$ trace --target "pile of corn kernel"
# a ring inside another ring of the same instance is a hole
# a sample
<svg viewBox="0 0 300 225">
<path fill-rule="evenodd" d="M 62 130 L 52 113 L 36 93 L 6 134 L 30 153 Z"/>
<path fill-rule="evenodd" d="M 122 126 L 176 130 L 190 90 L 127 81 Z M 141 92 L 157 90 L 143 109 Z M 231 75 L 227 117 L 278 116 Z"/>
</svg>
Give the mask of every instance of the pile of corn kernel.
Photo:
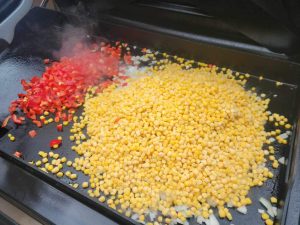
<svg viewBox="0 0 300 225">
<path fill-rule="evenodd" d="M 213 213 L 213 208 L 217 208 L 219 217 L 232 220 L 232 216 L 227 206 L 231 205 L 237 208 L 252 204 L 248 194 L 251 187 L 262 186 L 264 181 L 274 176 L 266 167 L 266 155 L 273 156 L 273 167 L 278 168 L 278 163 L 272 153 L 274 149 L 263 150 L 263 144 L 270 144 L 269 136 L 280 134 L 280 130 L 272 133 L 266 132 L 264 126 L 267 121 L 275 120 L 289 128 L 285 117 L 270 114 L 267 110 L 270 100 L 244 89 L 245 78 L 238 80 L 228 71 L 217 72 L 214 68 L 203 67 L 183 69 L 179 64 L 169 63 L 160 68 L 156 68 L 139 73 L 139 78 L 129 81 L 127 87 L 119 88 L 114 84 L 98 95 L 87 94 L 83 116 L 80 121 L 76 120 L 71 130 L 75 134 L 69 138 L 76 141 L 76 145 L 72 147 L 80 157 L 76 158 L 73 166 L 90 177 L 89 183 L 84 185 L 89 188 L 90 196 L 99 198 L 99 202 L 105 202 L 112 208 L 143 223 L 151 224 L 173 224 L 177 222 L 183 223 L 191 217 L 209 218 Z M 88 138 L 82 133 L 86 126 Z"/>
</svg>

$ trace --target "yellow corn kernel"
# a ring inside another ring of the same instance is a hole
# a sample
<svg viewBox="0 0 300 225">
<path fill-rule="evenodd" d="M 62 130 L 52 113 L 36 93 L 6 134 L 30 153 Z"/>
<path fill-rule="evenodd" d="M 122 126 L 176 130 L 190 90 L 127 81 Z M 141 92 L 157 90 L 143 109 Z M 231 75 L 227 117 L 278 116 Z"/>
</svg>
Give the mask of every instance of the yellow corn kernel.
<svg viewBox="0 0 300 225">
<path fill-rule="evenodd" d="M 231 214 L 232 213 L 228 212 L 226 214 L 227 219 L 230 221 L 233 219 Z"/>
<path fill-rule="evenodd" d="M 140 215 L 139 217 L 139 221 L 144 221 L 145 220 L 145 216 L 144 215 Z"/>
<path fill-rule="evenodd" d="M 285 124 L 285 128 L 288 129 L 290 129 L 292 127 L 291 124 Z"/>
<path fill-rule="evenodd" d="M 275 159 L 276 158 L 272 155 L 270 155 L 269 158 L 271 161 L 274 161 Z"/>
<path fill-rule="evenodd" d="M 45 156 L 45 152 L 43 151 L 39 151 L 38 154 L 39 156 L 44 157 L 45 157 L 44 154 Z"/>
<path fill-rule="evenodd" d="M 47 165 L 45 165 L 45 167 L 48 171 L 52 171 L 54 167 L 52 166 L 54 165 L 49 164 Z"/>
<path fill-rule="evenodd" d="M 274 160 L 272 164 L 273 168 L 278 168 L 279 166 L 279 164 L 277 160 L 275 160 L 275 162 Z"/>
<path fill-rule="evenodd" d="M 40 165 L 41 167 L 42 162 L 39 160 L 34 164 L 39 167 Z"/>
<path fill-rule="evenodd" d="M 14 136 L 10 136 L 12 137 L 9 137 L 10 141 L 14 142 L 15 141 L 15 137 Z"/>
<path fill-rule="evenodd" d="M 59 168 L 58 167 L 54 167 L 51 171 L 54 175 L 55 174 L 59 172 Z"/>
<path fill-rule="evenodd" d="M 83 182 L 82 185 L 83 188 L 87 188 L 89 186 L 88 182 Z"/>
<path fill-rule="evenodd" d="M 77 174 L 71 174 L 69 177 L 73 180 L 77 179 Z"/>
<path fill-rule="evenodd" d="M 68 160 L 67 159 L 66 157 L 62 157 L 61 160 L 62 163 L 64 163 Z"/>
<path fill-rule="evenodd" d="M 66 171 L 65 174 L 67 177 L 70 177 L 71 173 L 70 171 Z"/>
<path fill-rule="evenodd" d="M 278 202 L 277 198 L 272 196 L 270 199 L 271 203 L 272 203 L 274 204 Z"/>
<path fill-rule="evenodd" d="M 273 221 L 271 219 L 267 219 L 266 221 L 265 219 L 265 224 L 268 225 L 273 225 Z"/>
<path fill-rule="evenodd" d="M 101 196 L 101 198 L 100 196 L 98 200 L 103 203 L 103 201 L 104 203 L 106 199 L 105 196 Z"/>
<path fill-rule="evenodd" d="M 57 173 L 57 175 L 58 177 L 62 177 L 63 175 L 63 171 L 62 173 L 61 171 Z"/>
<path fill-rule="evenodd" d="M 263 212 L 261 215 L 262 219 L 265 220 L 269 219 L 269 215 L 267 213 Z"/>
<path fill-rule="evenodd" d="M 48 158 L 43 158 L 42 161 L 43 163 L 47 163 L 48 162 Z"/>
</svg>

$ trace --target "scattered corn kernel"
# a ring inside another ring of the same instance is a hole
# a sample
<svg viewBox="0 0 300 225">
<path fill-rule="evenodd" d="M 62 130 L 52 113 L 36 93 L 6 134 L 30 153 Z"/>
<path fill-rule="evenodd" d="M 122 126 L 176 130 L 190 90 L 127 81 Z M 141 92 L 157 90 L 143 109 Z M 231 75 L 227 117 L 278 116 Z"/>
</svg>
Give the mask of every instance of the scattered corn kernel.
<svg viewBox="0 0 300 225">
<path fill-rule="evenodd" d="M 15 141 L 15 137 L 14 136 L 10 136 L 12 137 L 9 137 L 10 141 L 14 142 Z"/>
<path fill-rule="evenodd" d="M 39 167 L 40 165 L 41 167 L 42 162 L 39 160 L 34 164 Z"/>
<path fill-rule="evenodd" d="M 271 197 L 270 199 L 271 203 L 275 203 L 274 204 L 278 202 L 277 198 L 275 197 Z"/>
<path fill-rule="evenodd" d="M 292 127 L 291 124 L 285 124 L 285 128 L 288 129 L 290 129 Z"/>
<path fill-rule="evenodd" d="M 83 188 L 87 188 L 89 186 L 88 182 L 83 182 L 82 185 Z"/>
<path fill-rule="evenodd" d="M 62 163 L 64 163 L 68 160 L 67 159 L 66 157 L 62 157 L 61 160 Z"/>
<path fill-rule="evenodd" d="M 42 161 L 43 163 L 47 163 L 48 162 L 48 158 L 43 158 Z"/>
<path fill-rule="evenodd" d="M 77 174 L 71 174 L 69 177 L 74 180 L 77 179 Z"/>
<path fill-rule="evenodd" d="M 54 175 L 55 174 L 59 172 L 59 168 L 58 167 L 54 167 L 51 171 Z"/>
<path fill-rule="evenodd" d="M 267 213 L 263 212 L 261 215 L 262 219 L 265 220 L 269 219 L 269 215 Z"/>
<path fill-rule="evenodd" d="M 63 172 L 62 173 L 61 171 L 57 173 L 58 178 L 59 177 L 62 177 L 64 175 Z"/>
<path fill-rule="evenodd" d="M 70 177 L 71 173 L 70 171 L 66 171 L 65 174 L 67 177 Z"/>
</svg>

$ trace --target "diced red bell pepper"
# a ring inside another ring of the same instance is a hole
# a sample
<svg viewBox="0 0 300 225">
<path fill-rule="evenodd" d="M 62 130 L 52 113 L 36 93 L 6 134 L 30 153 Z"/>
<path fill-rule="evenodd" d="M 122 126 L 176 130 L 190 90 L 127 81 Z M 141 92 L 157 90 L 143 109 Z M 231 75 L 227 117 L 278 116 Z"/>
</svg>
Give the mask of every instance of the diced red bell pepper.
<svg viewBox="0 0 300 225">
<path fill-rule="evenodd" d="M 32 138 L 34 138 L 37 134 L 38 133 L 34 130 L 32 130 L 28 132 L 29 136 Z"/>
<path fill-rule="evenodd" d="M 125 80 L 129 78 L 129 76 L 120 76 L 117 78 L 123 79 L 121 80 Z"/>
<path fill-rule="evenodd" d="M 63 124 L 58 124 L 57 127 L 57 131 L 62 132 L 63 130 Z"/>
<path fill-rule="evenodd" d="M 57 145 L 57 147 L 61 145 L 62 141 L 57 139 L 53 139 L 55 140 L 51 140 L 50 143 L 50 147 L 52 148 L 56 148 Z"/>
<path fill-rule="evenodd" d="M 60 119 L 57 115 L 54 119 L 55 122 L 59 122 Z"/>
<path fill-rule="evenodd" d="M 121 119 L 121 117 L 117 117 L 119 118 L 116 118 L 114 122 L 115 124 L 119 122 Z"/>
<path fill-rule="evenodd" d="M 41 121 L 35 120 L 33 120 L 33 123 L 37 125 L 37 127 L 42 127 L 42 122 L 44 122 L 45 120 L 44 118 L 41 123 Z"/>
<path fill-rule="evenodd" d="M 22 153 L 18 151 L 17 151 L 14 153 L 14 157 L 15 156 L 18 158 L 22 157 Z"/>
<path fill-rule="evenodd" d="M 18 124 L 22 124 L 22 120 L 13 114 L 19 109 L 22 110 L 25 115 L 33 121 L 37 121 L 37 116 L 43 114 L 43 112 L 47 111 L 55 114 L 55 121 L 57 122 L 62 118 L 64 122 L 70 120 L 72 116 L 68 116 L 62 113 L 57 115 L 58 112 L 62 112 L 63 105 L 67 111 L 69 108 L 75 109 L 82 105 L 85 99 L 84 97 L 87 91 L 88 87 L 96 85 L 108 78 L 119 75 L 122 70 L 120 67 L 121 48 L 112 46 L 104 43 L 100 43 L 101 51 L 93 52 L 82 43 L 78 43 L 73 50 L 72 53 L 77 53 L 70 57 L 62 57 L 59 62 L 54 62 L 47 68 L 41 77 L 35 76 L 29 81 L 22 80 L 21 83 L 25 92 L 18 95 L 18 99 L 12 102 L 9 108 L 13 121 Z M 124 59 L 128 63 L 130 63 L 131 59 L 130 53 L 127 52 Z M 105 88 L 112 84 L 112 80 L 104 83 L 103 88 Z M 50 63 L 50 59 L 45 59 L 43 63 Z M 35 122 L 39 127 L 43 123 Z M 92 45 L 93 48 L 98 46 Z"/>
<path fill-rule="evenodd" d="M 129 65 L 133 64 L 132 63 L 131 56 L 129 55 L 124 55 L 123 59 L 124 57 L 124 62 Z"/>
<path fill-rule="evenodd" d="M 22 124 L 22 120 L 19 118 L 17 118 L 16 114 L 12 114 L 11 117 L 13 121 L 15 124 L 20 124 L 18 125 Z"/>
<path fill-rule="evenodd" d="M 11 117 L 12 116 L 9 116 L 5 118 L 2 124 L 2 128 L 7 126 L 7 124 L 9 120 Z"/>
</svg>

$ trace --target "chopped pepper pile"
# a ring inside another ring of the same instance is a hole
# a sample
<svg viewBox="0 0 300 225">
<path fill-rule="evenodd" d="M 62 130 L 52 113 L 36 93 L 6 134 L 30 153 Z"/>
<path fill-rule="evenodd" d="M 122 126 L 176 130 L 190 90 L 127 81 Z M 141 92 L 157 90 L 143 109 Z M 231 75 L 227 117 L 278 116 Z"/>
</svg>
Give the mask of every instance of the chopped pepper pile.
<svg viewBox="0 0 300 225">
<path fill-rule="evenodd" d="M 38 115 L 41 115 L 45 112 L 55 114 L 55 123 L 61 119 L 64 121 L 70 121 L 72 118 L 72 114 L 76 108 L 80 106 L 84 101 L 84 97 L 88 87 L 95 85 L 104 80 L 110 80 L 115 76 L 119 76 L 120 66 L 121 48 L 107 45 L 102 46 L 99 51 L 93 51 L 77 44 L 76 55 L 72 57 L 64 57 L 58 62 L 53 62 L 40 77 L 34 76 L 29 82 L 22 79 L 21 83 L 25 92 L 18 95 L 18 99 L 12 102 L 9 111 L 11 114 L 10 118 L 17 124 L 22 124 L 25 118 L 21 116 L 18 117 L 15 113 L 19 109 L 40 128 L 45 122 L 45 118 L 38 118 Z M 126 61 L 129 61 L 130 55 L 126 54 Z M 69 115 L 63 111 L 68 110 Z M 5 126 L 8 120 L 2 125 Z M 102 85 L 107 86 L 107 82 Z M 45 63 L 49 63 L 48 59 Z"/>
</svg>

